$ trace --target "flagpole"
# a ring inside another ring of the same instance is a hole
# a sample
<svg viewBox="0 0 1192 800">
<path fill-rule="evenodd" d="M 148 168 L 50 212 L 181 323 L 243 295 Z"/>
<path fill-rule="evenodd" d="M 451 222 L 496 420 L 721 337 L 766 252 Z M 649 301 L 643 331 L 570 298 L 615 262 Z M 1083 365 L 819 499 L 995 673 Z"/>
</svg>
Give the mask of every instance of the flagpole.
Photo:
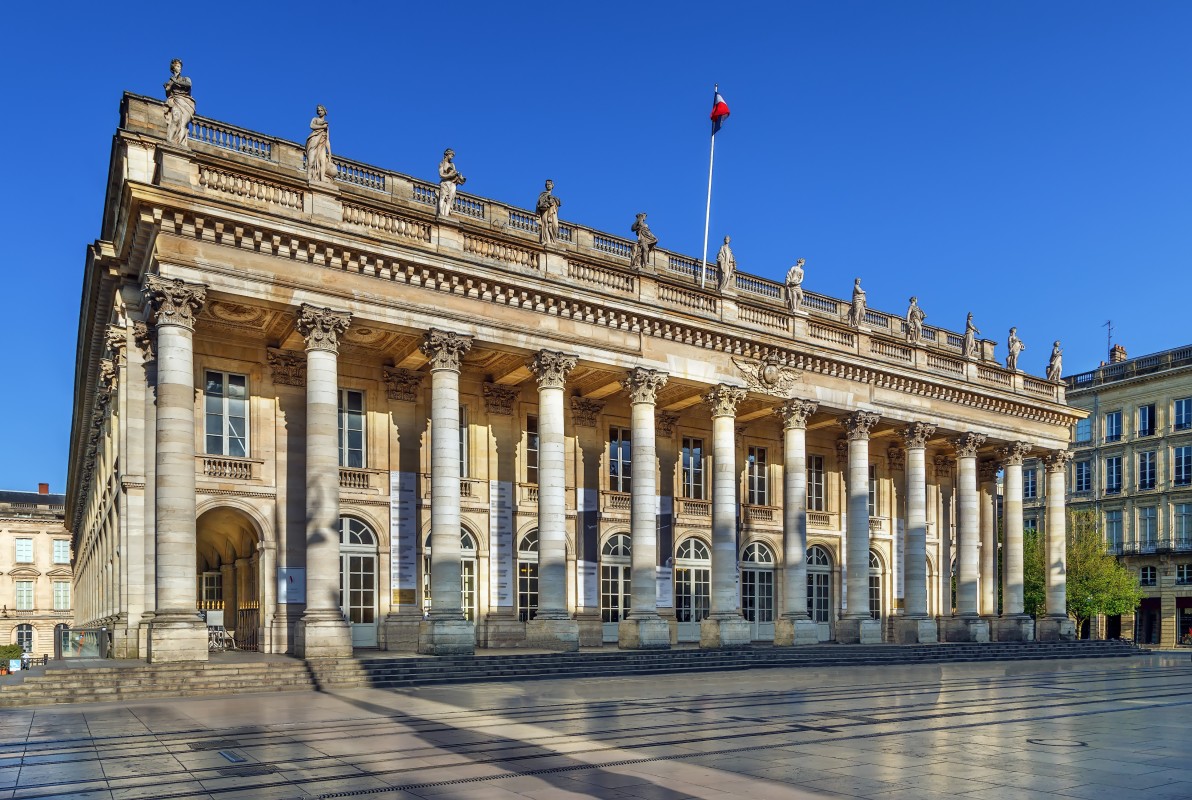
<svg viewBox="0 0 1192 800">
<path fill-rule="evenodd" d="M 701 289 L 705 288 L 707 271 L 707 253 L 709 232 L 710 210 L 710 202 L 714 157 L 715 131 L 715 121 L 712 122 L 713 132 L 711 138 L 706 210 L 702 258 L 700 285 Z M 718 84 L 714 84 L 714 93 L 718 91 Z"/>
</svg>

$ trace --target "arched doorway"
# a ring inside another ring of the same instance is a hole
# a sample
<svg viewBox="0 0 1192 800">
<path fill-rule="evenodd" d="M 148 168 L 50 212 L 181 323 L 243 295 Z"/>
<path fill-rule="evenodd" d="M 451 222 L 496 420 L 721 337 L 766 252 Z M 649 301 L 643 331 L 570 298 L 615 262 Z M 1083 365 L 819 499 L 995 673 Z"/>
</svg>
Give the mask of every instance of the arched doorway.
<svg viewBox="0 0 1192 800">
<path fill-rule="evenodd" d="M 680 542 L 677 548 L 674 566 L 675 606 L 677 625 L 677 637 L 680 642 L 700 641 L 700 623 L 709 616 L 710 608 L 710 551 L 706 542 L 698 537 L 690 537 Z"/>
<path fill-rule="evenodd" d="M 461 530 L 461 606 L 465 619 L 474 622 L 478 614 L 477 579 L 477 541 L 467 530 Z M 431 610 L 431 538 L 428 534 L 424 541 L 424 549 L 422 581 L 424 614 Z"/>
<path fill-rule="evenodd" d="M 518 575 L 517 598 L 519 619 L 524 622 L 535 618 L 538 607 L 538 544 L 538 530 L 534 529 L 523 536 L 519 542 L 517 557 Z"/>
<path fill-rule="evenodd" d="M 752 542 L 746 547 L 742 557 L 741 582 L 741 603 L 742 613 L 746 621 L 750 623 L 752 640 L 772 641 L 774 637 L 774 552 L 769 546 L 761 542 Z"/>
<path fill-rule="evenodd" d="M 197 592 L 199 607 L 209 626 L 222 627 L 233 633 L 237 647 L 248 650 L 260 650 L 262 627 L 261 609 L 263 605 L 258 528 L 243 510 L 227 506 L 219 506 L 206 511 L 199 516 L 196 525 Z"/>
<path fill-rule="evenodd" d="M 832 569 L 831 558 L 825 548 L 815 545 L 807 549 L 807 594 L 808 610 L 812 620 L 818 624 L 818 641 L 832 641 Z"/>
<path fill-rule="evenodd" d="M 601 608 L 604 642 L 618 642 L 618 623 L 625 618 L 631 607 L 631 540 L 627 534 L 615 534 L 607 539 L 602 549 L 600 566 L 601 582 Z"/>
<path fill-rule="evenodd" d="M 343 516 L 340 520 L 340 550 L 341 558 L 340 581 L 340 604 L 341 610 L 350 623 L 353 647 L 377 647 L 378 620 L 377 578 L 378 543 L 375 535 L 369 526 L 362 521 L 353 517 Z"/>
<path fill-rule="evenodd" d="M 14 633 L 14 643 L 20 646 L 23 653 L 32 653 L 35 643 L 35 635 L 33 626 L 31 624 L 23 623 L 16 626 Z"/>
</svg>

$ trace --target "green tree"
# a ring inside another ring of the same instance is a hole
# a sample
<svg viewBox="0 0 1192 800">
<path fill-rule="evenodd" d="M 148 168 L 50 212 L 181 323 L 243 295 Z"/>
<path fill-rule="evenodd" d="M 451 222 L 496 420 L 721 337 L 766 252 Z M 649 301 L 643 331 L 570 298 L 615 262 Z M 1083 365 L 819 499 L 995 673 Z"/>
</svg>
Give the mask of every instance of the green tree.
<svg viewBox="0 0 1192 800">
<path fill-rule="evenodd" d="M 1046 558 L 1044 537 L 1039 529 L 1024 529 L 1023 540 L 1024 556 L 1023 569 L 1024 587 L 1023 585 L 1024 612 L 1034 618 L 1046 613 Z"/>
</svg>

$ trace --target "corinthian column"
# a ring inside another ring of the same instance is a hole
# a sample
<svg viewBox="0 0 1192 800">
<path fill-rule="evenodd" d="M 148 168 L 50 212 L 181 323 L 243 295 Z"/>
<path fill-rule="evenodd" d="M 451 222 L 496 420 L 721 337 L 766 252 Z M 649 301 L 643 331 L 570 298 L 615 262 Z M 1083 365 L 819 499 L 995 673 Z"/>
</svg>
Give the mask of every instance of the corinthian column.
<svg viewBox="0 0 1192 800">
<path fill-rule="evenodd" d="M 901 431 L 906 450 L 907 529 L 904 558 L 906 616 L 895 620 L 895 638 L 898 643 L 925 643 L 938 641 L 938 630 L 935 620 L 928 617 L 926 562 L 927 497 L 926 490 L 926 442 L 935 434 L 935 426 L 923 423 L 913 423 Z"/>
<path fill-rule="evenodd" d="M 295 629 L 295 653 L 301 658 L 327 658 L 352 656 L 351 628 L 344 619 L 340 603 L 338 405 L 338 340 L 350 323 L 350 313 L 301 304 L 297 319 L 297 329 L 306 341 L 307 374 L 306 381 L 306 608 Z"/>
<path fill-rule="evenodd" d="M 978 617 L 978 587 L 980 522 L 977 485 L 977 455 L 986 438 L 983 434 L 969 433 L 956 438 L 952 442 L 957 454 L 956 489 L 958 501 L 959 575 L 957 582 L 957 615 L 948 625 L 947 637 L 949 641 L 988 641 L 988 624 Z"/>
<path fill-rule="evenodd" d="M 792 398 L 774 411 L 782 417 L 784 426 L 783 517 L 784 551 L 783 582 L 783 613 L 775 622 L 775 646 L 818 643 L 818 625 L 809 618 L 807 604 L 806 551 L 807 547 L 806 424 L 808 419 L 818 408 L 817 402 Z"/>
<path fill-rule="evenodd" d="M 633 474 L 631 484 L 631 608 L 628 618 L 621 621 L 618 628 L 618 646 L 623 649 L 668 649 L 670 644 L 670 626 L 658 616 L 656 581 L 657 547 L 656 425 L 655 420 L 655 405 L 657 393 L 667 382 L 667 373 L 645 368 L 634 368 L 621 383 L 631 399 L 631 430 Z"/>
<path fill-rule="evenodd" d="M 425 336 L 420 348 L 430 361 L 431 375 L 431 610 L 419 629 L 418 653 L 444 655 L 473 654 L 475 646 L 474 626 L 463 616 L 461 590 L 462 580 L 460 515 L 459 380 L 462 358 L 472 347 L 472 337 L 431 329 Z"/>
<path fill-rule="evenodd" d="M 847 561 L 847 577 L 845 589 L 846 612 L 837 627 L 837 640 L 842 643 L 881 643 L 881 622 L 870 617 L 868 575 L 870 540 L 868 504 L 869 488 L 869 435 L 880 418 L 877 413 L 857 411 L 839 422 L 846 429 L 848 454 L 846 555 Z"/>
<path fill-rule="evenodd" d="M 989 621 L 997 615 L 997 544 L 995 499 L 997 463 L 991 460 L 979 461 L 978 470 L 979 482 L 980 541 L 979 564 L 979 613 Z"/>
<path fill-rule="evenodd" d="M 196 510 L 195 493 L 195 432 L 193 338 L 195 317 L 206 298 L 206 286 L 149 275 L 142 291 L 154 314 L 157 335 L 156 358 L 156 438 L 154 504 L 156 509 L 155 552 L 156 611 L 148 637 L 149 662 L 207 661 L 207 635 L 205 626 L 197 614 Z"/>
<path fill-rule="evenodd" d="M 710 616 L 701 622 L 701 648 L 746 647 L 750 641 L 749 625 L 740 614 L 736 580 L 737 561 L 736 522 L 738 477 L 735 461 L 735 432 L 734 427 L 736 407 L 746 395 L 746 389 L 719 383 L 702 398 L 710 408 L 713 426 L 712 548 Z"/>
<path fill-rule="evenodd" d="M 1073 640 L 1076 636 L 1075 623 L 1068 617 L 1066 605 L 1066 510 L 1065 506 L 1066 468 L 1073 455 L 1065 449 L 1050 452 L 1045 458 L 1047 479 L 1045 505 L 1046 509 L 1046 553 L 1047 557 L 1046 618 L 1038 621 L 1038 637 L 1040 641 Z"/>
<path fill-rule="evenodd" d="M 566 375 L 576 366 L 577 356 L 544 350 L 536 354 L 529 366 L 537 380 L 539 388 L 539 467 L 538 533 L 539 537 L 539 606 L 535 618 L 526 623 L 526 637 L 530 645 L 554 650 L 575 651 L 579 646 L 578 624 L 571 618 L 567 606 L 567 575 L 565 509 L 564 408 L 564 391 Z"/>
<path fill-rule="evenodd" d="M 1021 641 L 1034 639 L 1034 621 L 1024 613 L 1023 492 L 1022 469 L 1025 455 L 1031 451 L 1031 445 L 1024 442 L 1016 442 L 997 450 L 1004 469 L 1004 503 L 1002 560 L 1003 564 L 1002 613 L 994 625 L 994 636 L 997 641 Z"/>
</svg>

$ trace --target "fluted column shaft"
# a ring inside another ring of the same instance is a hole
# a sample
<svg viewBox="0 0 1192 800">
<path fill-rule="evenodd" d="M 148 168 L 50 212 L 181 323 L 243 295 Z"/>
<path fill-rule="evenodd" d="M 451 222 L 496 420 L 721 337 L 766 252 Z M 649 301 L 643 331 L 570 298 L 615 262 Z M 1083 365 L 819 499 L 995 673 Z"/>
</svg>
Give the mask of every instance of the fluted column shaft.
<svg viewBox="0 0 1192 800">
<path fill-rule="evenodd" d="M 904 592 L 906 616 L 910 618 L 925 618 L 928 614 L 926 566 L 927 499 L 926 486 L 926 441 L 934 432 L 934 426 L 917 423 L 904 430 L 903 435 L 906 444 L 907 514 L 906 546 L 904 554 L 905 587 Z"/>
<path fill-rule="evenodd" d="M 817 410 L 818 404 L 812 401 L 790 400 L 776 411 L 784 419 L 784 478 L 783 495 L 784 573 L 783 577 L 784 591 L 783 616 L 792 619 L 809 619 L 807 604 L 806 574 L 807 525 L 806 426 L 807 418 Z"/>
<path fill-rule="evenodd" d="M 840 422 L 847 429 L 848 453 L 846 555 L 847 559 L 847 577 L 845 589 L 846 618 L 868 619 L 870 615 L 869 600 L 869 568 L 870 526 L 868 506 L 869 490 L 869 433 L 880 417 L 876 414 L 859 410 Z"/>
<path fill-rule="evenodd" d="M 1055 451 L 1046 458 L 1047 480 L 1046 495 L 1047 579 L 1046 608 L 1048 617 L 1067 618 L 1066 597 L 1066 510 L 1065 506 L 1066 468 L 1072 454 L 1066 451 Z"/>
<path fill-rule="evenodd" d="M 979 556 L 980 578 L 979 584 L 980 596 L 979 614 L 988 616 L 997 614 L 997 585 L 996 576 L 997 554 L 996 513 L 995 503 L 996 487 L 996 464 L 992 462 L 982 462 L 979 466 L 980 549 Z"/>
<path fill-rule="evenodd" d="M 567 603 L 567 582 L 565 495 L 564 387 L 566 374 L 575 366 L 576 357 L 543 350 L 534 359 L 531 368 L 537 377 L 539 386 L 539 414 L 538 418 L 539 454 L 538 478 L 539 482 L 538 514 L 539 556 L 539 604 L 537 619 L 560 620 L 569 618 Z"/>
<path fill-rule="evenodd" d="M 966 434 L 953 442 L 957 452 L 956 487 L 958 512 L 959 562 L 959 575 L 957 585 L 957 615 L 967 617 L 978 616 L 978 590 L 980 517 L 979 513 L 977 475 L 977 451 L 986 438 L 979 434 Z"/>
<path fill-rule="evenodd" d="M 1015 443 L 1001 451 L 1004 472 L 1003 563 L 1003 604 L 1002 617 L 1022 616 L 1024 612 L 1024 562 L 1023 541 L 1024 523 L 1023 500 L 1023 456 L 1031 449 L 1026 443 Z"/>
</svg>

